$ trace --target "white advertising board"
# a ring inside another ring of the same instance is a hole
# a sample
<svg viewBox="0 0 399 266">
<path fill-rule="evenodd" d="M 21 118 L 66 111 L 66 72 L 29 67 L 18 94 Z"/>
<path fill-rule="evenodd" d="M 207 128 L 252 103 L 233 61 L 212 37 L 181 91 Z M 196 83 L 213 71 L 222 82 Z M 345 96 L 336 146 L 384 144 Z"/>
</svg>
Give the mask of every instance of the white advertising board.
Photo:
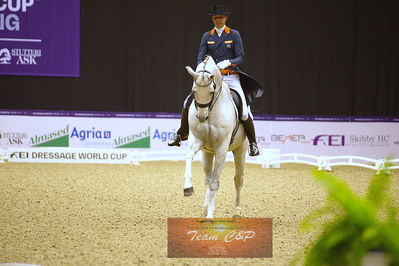
<svg viewBox="0 0 399 266">
<path fill-rule="evenodd" d="M 377 122 L 326 122 L 304 121 L 256 121 L 256 127 L 259 146 L 265 148 L 276 148 L 280 149 L 281 153 L 302 153 L 320 156 L 355 155 L 368 157 L 376 159 L 384 158 L 389 155 L 395 157 L 399 157 L 399 123 Z"/>
<path fill-rule="evenodd" d="M 0 113 L 0 149 L 5 149 L 27 147 L 50 147 L 96 149 L 126 149 L 144 151 L 184 150 L 187 146 L 187 141 L 180 147 L 167 147 L 168 138 L 179 128 L 180 119 L 167 116 L 154 118 L 143 115 L 143 117 L 119 117 L 115 114 L 111 117 L 83 116 L 39 115 L 12 115 Z M 281 153 L 302 153 L 319 156 L 354 155 L 380 159 L 390 155 L 394 157 L 399 157 L 399 122 L 340 122 L 318 121 L 297 121 L 255 120 L 255 125 L 259 147 L 265 149 L 280 149 Z"/>
</svg>

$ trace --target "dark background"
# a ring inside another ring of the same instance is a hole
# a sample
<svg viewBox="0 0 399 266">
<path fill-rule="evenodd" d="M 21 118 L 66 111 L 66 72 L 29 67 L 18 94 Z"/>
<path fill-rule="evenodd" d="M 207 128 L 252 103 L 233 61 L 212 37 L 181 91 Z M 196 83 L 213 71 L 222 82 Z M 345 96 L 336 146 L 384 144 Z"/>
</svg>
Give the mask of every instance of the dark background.
<svg viewBox="0 0 399 266">
<path fill-rule="evenodd" d="M 256 78 L 265 87 L 265 95 L 253 104 L 252 109 L 256 114 L 387 116 L 399 116 L 399 1 L 377 0 L 239 0 L 219 2 L 227 3 L 231 12 L 227 25 L 240 31 L 246 52 L 246 62 L 242 69 Z M 200 40 L 204 32 L 211 29 L 212 24 L 208 15 L 209 7 L 215 1 L 174 0 L 118 1 L 102 0 L 91 1 L 81 0 L 81 77 L 75 78 L 0 76 L 0 109 L 70 110 L 150 112 L 180 112 L 183 101 L 191 88 L 192 79 L 183 67 L 190 64 L 194 69 Z"/>
</svg>

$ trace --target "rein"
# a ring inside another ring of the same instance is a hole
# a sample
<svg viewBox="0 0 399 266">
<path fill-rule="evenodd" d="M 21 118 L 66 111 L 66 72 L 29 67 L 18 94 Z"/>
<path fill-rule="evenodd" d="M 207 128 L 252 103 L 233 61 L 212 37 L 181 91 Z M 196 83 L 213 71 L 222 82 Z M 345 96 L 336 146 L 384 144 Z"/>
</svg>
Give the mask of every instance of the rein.
<svg viewBox="0 0 399 266">
<path fill-rule="evenodd" d="M 194 97 L 194 102 L 196 109 L 201 108 L 208 108 L 209 106 L 209 114 L 220 95 L 222 90 L 223 82 L 222 82 L 219 89 L 216 93 L 216 97 L 214 92 L 212 92 L 212 97 L 210 101 L 208 103 L 204 104 L 198 103 L 195 98 L 195 94 Z M 214 91 L 217 89 L 216 84 L 213 78 L 209 83 L 205 85 L 201 85 L 196 82 L 196 79 L 194 79 L 194 82 L 196 86 L 201 87 L 207 87 L 211 85 L 213 82 L 213 87 Z M 197 71 L 197 73 L 202 73 L 202 75 L 203 77 L 205 73 L 210 74 L 212 75 L 213 74 L 209 71 L 205 69 L 205 67 L 208 61 L 209 57 L 206 57 L 205 61 L 204 59 L 204 65 L 202 70 Z"/>
<path fill-rule="evenodd" d="M 208 115 L 205 119 L 206 120 L 208 119 L 211 112 L 214 106 L 221 94 L 223 89 L 223 78 L 218 91 L 214 78 L 212 78 L 206 85 L 202 85 L 197 83 L 197 79 L 198 75 L 202 73 L 202 80 L 204 80 L 205 73 L 212 75 L 211 71 L 206 70 L 205 67 L 210 57 L 206 57 L 204 61 L 203 69 L 196 72 L 196 74 L 189 72 L 194 78 L 194 84 L 199 87 L 209 87 L 213 82 L 213 92 L 209 92 L 212 94 L 209 102 L 204 104 L 198 103 L 195 97 L 195 89 L 191 90 L 190 97 L 194 97 L 194 105 L 197 111 L 198 112 L 198 108 L 209 108 Z M 230 140 L 229 146 L 234 142 L 235 136 L 239 128 L 240 124 L 239 113 L 230 94 L 230 99 L 234 108 L 236 118 L 235 123 L 232 134 Z M 197 113 L 197 119 L 198 115 Z"/>
</svg>

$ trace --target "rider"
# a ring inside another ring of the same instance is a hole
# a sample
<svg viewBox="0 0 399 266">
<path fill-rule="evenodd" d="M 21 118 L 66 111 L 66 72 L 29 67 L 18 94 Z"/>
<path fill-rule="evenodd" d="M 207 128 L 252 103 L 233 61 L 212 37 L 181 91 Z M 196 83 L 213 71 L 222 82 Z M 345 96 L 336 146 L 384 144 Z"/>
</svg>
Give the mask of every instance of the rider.
<svg viewBox="0 0 399 266">
<path fill-rule="evenodd" d="M 225 25 L 229 13 L 225 5 L 213 5 L 209 14 L 212 18 L 215 27 L 210 31 L 204 33 L 200 45 L 197 61 L 197 65 L 201 63 L 207 54 L 211 55 L 215 61 L 223 76 L 223 80 L 228 84 L 229 88 L 235 91 L 240 96 L 242 104 L 242 111 L 241 120 L 244 126 L 245 132 L 249 141 L 249 156 L 255 156 L 259 155 L 259 150 L 257 146 L 254 126 L 251 113 L 247 105 L 243 90 L 241 86 L 238 66 L 242 64 L 244 60 L 244 50 L 241 37 L 238 31 L 230 28 Z M 192 97 L 190 93 L 183 105 L 180 127 L 176 134 L 171 137 L 168 143 L 169 146 L 180 146 L 180 143 L 188 138 L 189 131 L 188 118 L 188 111 Z"/>
</svg>

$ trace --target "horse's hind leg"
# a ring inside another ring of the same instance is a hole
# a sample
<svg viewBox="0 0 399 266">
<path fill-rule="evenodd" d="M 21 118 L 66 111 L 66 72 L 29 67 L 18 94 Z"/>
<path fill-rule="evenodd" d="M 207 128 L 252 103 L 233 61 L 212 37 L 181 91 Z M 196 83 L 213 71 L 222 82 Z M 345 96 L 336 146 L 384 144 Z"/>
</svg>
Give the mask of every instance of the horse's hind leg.
<svg viewBox="0 0 399 266">
<path fill-rule="evenodd" d="M 245 159 L 246 149 L 244 149 L 244 145 L 241 145 L 240 147 L 233 151 L 234 156 L 235 168 L 235 174 L 234 179 L 236 191 L 236 210 L 242 211 L 241 210 L 241 206 L 240 195 L 241 189 L 243 185 L 244 171 Z"/>
<path fill-rule="evenodd" d="M 186 152 L 186 164 L 184 178 L 185 178 L 184 187 L 184 196 L 190 196 L 194 194 L 193 186 L 191 182 L 192 174 L 192 161 L 194 157 L 194 155 L 198 152 L 200 148 L 200 144 L 190 135 L 189 140 L 189 146 Z"/>
<path fill-rule="evenodd" d="M 211 178 L 213 167 L 213 161 L 214 155 L 213 153 L 203 152 L 202 161 L 203 170 L 205 174 L 205 197 L 204 201 L 203 206 L 206 207 L 209 205 L 209 191 L 210 193 L 209 181 Z"/>
</svg>

